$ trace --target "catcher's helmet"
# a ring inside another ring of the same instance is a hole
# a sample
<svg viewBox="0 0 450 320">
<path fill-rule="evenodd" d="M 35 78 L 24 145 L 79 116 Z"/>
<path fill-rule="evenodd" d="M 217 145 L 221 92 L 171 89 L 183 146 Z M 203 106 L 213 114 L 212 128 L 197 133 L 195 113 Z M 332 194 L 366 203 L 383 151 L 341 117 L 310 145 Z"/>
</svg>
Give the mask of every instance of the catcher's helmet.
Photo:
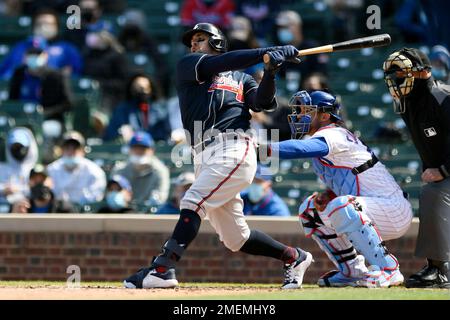
<svg viewBox="0 0 450 320">
<path fill-rule="evenodd" d="M 413 48 L 402 48 L 402 49 L 393 53 L 387 58 L 383 64 L 384 78 L 389 91 L 394 100 L 394 111 L 398 113 L 405 113 L 405 104 L 401 103 L 400 99 L 407 97 L 412 91 L 414 87 L 415 79 L 426 79 L 426 72 L 431 70 L 431 64 L 429 58 L 424 53 L 417 49 Z"/>
<path fill-rule="evenodd" d="M 329 93 L 317 90 L 309 93 L 306 91 L 300 91 L 294 94 L 289 101 L 289 105 L 292 109 L 292 113 L 288 115 L 288 120 L 291 131 L 292 138 L 298 139 L 309 132 L 312 120 L 316 116 L 317 112 L 322 112 L 329 113 L 335 121 L 341 120 L 339 113 L 340 106 L 336 99 L 336 97 Z"/>
<path fill-rule="evenodd" d="M 183 34 L 182 39 L 183 44 L 190 48 L 191 46 L 191 42 L 192 36 L 196 33 L 201 31 L 209 34 L 210 36 L 208 43 L 215 50 L 223 53 L 227 51 L 228 45 L 227 40 L 225 36 L 222 31 L 212 24 L 208 23 L 198 23 L 191 29 L 187 31 Z"/>
</svg>

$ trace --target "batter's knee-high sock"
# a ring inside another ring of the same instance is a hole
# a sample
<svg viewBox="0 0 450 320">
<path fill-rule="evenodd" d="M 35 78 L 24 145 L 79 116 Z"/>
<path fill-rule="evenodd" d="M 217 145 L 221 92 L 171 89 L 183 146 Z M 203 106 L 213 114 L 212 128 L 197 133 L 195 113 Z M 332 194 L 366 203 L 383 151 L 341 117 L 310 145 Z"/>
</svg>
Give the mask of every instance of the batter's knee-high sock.
<svg viewBox="0 0 450 320">
<path fill-rule="evenodd" d="M 201 223 L 201 219 L 197 213 L 191 210 L 185 209 L 181 209 L 179 220 L 176 225 L 171 238 L 165 243 L 160 254 L 153 260 L 153 265 L 159 267 L 163 267 L 164 269 L 174 267 L 176 261 L 179 261 L 184 251 L 194 239 L 198 233 L 199 228 Z"/>
<path fill-rule="evenodd" d="M 181 209 L 180 216 L 178 221 L 173 232 L 172 237 L 174 239 L 178 242 L 178 244 L 183 246 L 186 248 L 192 241 L 198 233 L 199 228 L 201 223 L 201 219 L 199 215 L 194 211 L 187 209 Z"/>
<path fill-rule="evenodd" d="M 299 254 L 304 258 L 306 254 L 303 250 L 297 251 L 297 249 L 292 247 L 287 246 L 275 240 L 268 235 L 260 231 L 256 230 L 251 230 L 249 239 L 245 242 L 240 251 L 248 254 L 265 256 L 274 258 L 282 261 L 287 264 L 294 262 L 298 258 Z"/>
</svg>

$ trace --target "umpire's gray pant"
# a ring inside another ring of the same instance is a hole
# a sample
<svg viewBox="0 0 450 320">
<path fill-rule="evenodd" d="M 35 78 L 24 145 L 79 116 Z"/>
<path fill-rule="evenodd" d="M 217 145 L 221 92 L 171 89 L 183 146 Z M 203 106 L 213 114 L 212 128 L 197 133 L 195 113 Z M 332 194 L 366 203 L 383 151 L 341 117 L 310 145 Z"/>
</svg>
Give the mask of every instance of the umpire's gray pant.
<svg viewBox="0 0 450 320">
<path fill-rule="evenodd" d="M 450 177 L 440 182 L 427 184 L 422 187 L 419 203 L 419 220 L 420 218 L 419 231 L 416 247 L 416 256 L 439 261 L 450 261 Z"/>
</svg>

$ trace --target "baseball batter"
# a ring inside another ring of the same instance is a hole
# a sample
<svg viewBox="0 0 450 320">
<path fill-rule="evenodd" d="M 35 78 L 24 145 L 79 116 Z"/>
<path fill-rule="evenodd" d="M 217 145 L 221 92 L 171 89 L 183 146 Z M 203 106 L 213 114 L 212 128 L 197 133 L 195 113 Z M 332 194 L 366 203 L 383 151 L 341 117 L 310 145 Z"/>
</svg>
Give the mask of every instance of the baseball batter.
<svg viewBox="0 0 450 320">
<path fill-rule="evenodd" d="M 175 274 L 175 265 L 198 232 L 202 218 L 207 217 L 226 247 L 233 251 L 240 251 L 250 254 L 267 256 L 283 261 L 285 269 L 284 289 L 299 288 L 303 280 L 303 274 L 313 260 L 311 254 L 300 249 L 287 246 L 256 230 L 250 230 L 243 215 L 243 202 L 239 195 L 240 191 L 249 186 L 255 175 L 257 164 L 255 145 L 252 136 L 246 133 L 250 126 L 250 109 L 254 111 L 270 110 L 277 107 L 275 96 L 275 74 L 280 66 L 287 60 L 294 61 L 299 51 L 292 46 L 286 46 L 227 52 L 227 40 L 220 30 L 210 23 L 200 23 L 183 35 L 183 43 L 190 48 L 191 53 L 184 56 L 177 65 L 177 88 L 183 124 L 192 146 L 196 179 L 181 201 L 180 206 L 180 217 L 170 239 L 164 244 L 161 252 L 153 261 L 150 267 L 144 268 L 124 281 L 125 288 L 142 288 L 173 287 L 178 285 Z M 266 52 L 270 57 L 270 61 L 266 64 L 263 78 L 259 86 L 252 77 L 237 70 L 261 63 Z"/>
<path fill-rule="evenodd" d="M 342 122 L 338 112 L 340 107 L 333 95 L 323 91 L 300 91 L 293 96 L 289 102 L 293 112 L 288 117 L 292 134 L 294 139 L 268 145 L 268 152 L 285 159 L 302 158 L 313 158 L 313 167 L 315 172 L 326 185 L 328 190 L 320 194 L 316 193 L 306 199 L 299 208 L 300 219 L 307 237 L 312 237 L 333 262 L 339 270 L 332 271 L 322 276 L 317 283 L 321 286 L 377 286 L 386 287 L 402 284 L 404 279 L 399 270 L 399 265 L 395 257 L 387 251 L 383 241 L 401 237 L 409 228 L 412 218 L 411 206 L 401 189 L 387 170 L 378 160 L 371 150 L 349 131 L 341 126 Z M 297 140 L 306 134 L 310 135 L 309 139 Z M 366 269 L 365 260 L 369 262 L 370 268 Z"/>
</svg>

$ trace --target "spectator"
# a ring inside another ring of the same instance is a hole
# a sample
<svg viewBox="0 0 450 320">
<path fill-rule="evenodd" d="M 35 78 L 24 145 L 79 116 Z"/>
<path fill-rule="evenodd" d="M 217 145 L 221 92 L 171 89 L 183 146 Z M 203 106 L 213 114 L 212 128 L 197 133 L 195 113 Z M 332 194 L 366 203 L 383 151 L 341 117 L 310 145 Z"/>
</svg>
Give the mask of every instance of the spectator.
<svg viewBox="0 0 450 320">
<path fill-rule="evenodd" d="M 246 190 L 241 193 L 241 196 L 244 202 L 244 214 L 247 215 L 283 216 L 290 216 L 289 210 L 285 202 L 276 194 L 272 188 L 272 175 L 269 168 L 261 165 L 258 165 L 255 177 L 251 185 Z"/>
<path fill-rule="evenodd" d="M 151 134 L 154 139 L 158 141 L 167 141 L 171 131 L 168 111 L 166 105 L 158 96 L 155 92 L 152 81 L 144 74 L 136 74 L 130 78 L 126 86 L 126 100 L 115 107 L 109 124 L 104 135 L 104 140 L 113 140 L 120 136 L 121 127 L 125 125 L 130 126 L 133 131 L 145 131 Z"/>
<path fill-rule="evenodd" d="M 12 204 L 27 197 L 29 193 L 28 183 L 30 172 L 35 165 L 38 159 L 38 151 L 37 144 L 32 132 L 28 128 L 22 127 L 17 127 L 8 132 L 6 144 L 6 162 L 0 164 L 0 199 L 5 200 Z"/>
<path fill-rule="evenodd" d="M 105 195 L 106 205 L 98 210 L 98 213 L 132 213 L 133 209 L 129 206 L 132 198 L 132 190 L 130 182 L 124 177 L 119 175 L 113 175 L 108 181 Z"/>
<path fill-rule="evenodd" d="M 358 26 L 366 24 L 361 22 L 361 16 L 363 16 L 365 20 L 367 17 L 365 14 L 366 7 L 363 0 L 327 0 L 328 3 L 333 13 L 333 22 L 332 26 L 333 38 L 335 42 L 344 41 L 349 39 L 356 38 L 360 30 L 359 30 Z M 383 18 L 385 16 L 383 10 Z"/>
<path fill-rule="evenodd" d="M 38 103 L 42 105 L 44 109 L 44 115 L 46 120 L 52 119 L 60 122 L 61 126 L 64 126 L 64 114 L 71 109 L 71 105 L 69 87 L 65 78 L 61 72 L 48 67 L 48 53 L 38 48 L 29 48 L 25 56 L 25 64 L 17 68 L 14 73 L 10 83 L 9 94 L 9 99 Z"/>
<path fill-rule="evenodd" d="M 51 180 L 48 175 L 48 173 L 45 167 L 41 164 L 36 164 L 32 170 L 31 171 L 29 176 L 29 180 L 28 184 L 30 188 L 34 187 L 35 185 L 42 184 L 51 188 L 53 187 L 53 184 Z"/>
<path fill-rule="evenodd" d="M 68 29 L 65 34 L 65 39 L 72 43 L 80 49 L 78 50 L 82 50 L 86 47 L 87 37 L 90 33 L 97 33 L 103 31 L 114 33 L 113 27 L 111 23 L 102 19 L 102 9 L 98 0 L 80 0 L 78 4 L 81 10 L 81 29 Z"/>
<path fill-rule="evenodd" d="M 432 36 L 429 32 L 428 27 L 428 23 L 427 18 L 425 14 L 421 5 L 420 0 L 404 0 L 402 5 L 399 7 L 395 16 L 395 24 L 398 28 L 402 35 L 404 39 L 408 43 L 417 43 L 428 44 Z"/>
<path fill-rule="evenodd" d="M 310 91 L 323 90 L 327 90 L 329 89 L 328 78 L 324 75 L 318 72 L 315 72 L 305 77 L 301 87 L 304 90 Z"/>
<path fill-rule="evenodd" d="M 30 198 L 25 200 L 20 201 L 14 204 L 11 211 L 13 213 L 40 213 L 38 214 L 47 213 L 71 213 L 75 212 L 75 210 L 71 203 L 61 200 L 56 200 L 52 191 L 49 187 L 41 183 L 39 183 L 32 187 L 31 190 Z"/>
<path fill-rule="evenodd" d="M 62 157 L 50 164 L 47 169 L 49 175 L 54 184 L 53 190 L 55 194 L 56 199 L 60 200 L 69 201 L 72 203 L 81 205 L 101 201 L 103 198 L 106 185 L 106 179 L 104 171 L 96 164 L 92 161 L 85 158 L 84 145 L 85 147 L 85 141 L 83 137 L 79 132 L 73 131 L 64 133 L 62 145 Z"/>
<path fill-rule="evenodd" d="M 250 21 L 248 18 L 241 16 L 235 16 L 231 18 L 231 24 L 228 33 L 229 51 L 235 50 L 248 49 L 252 49 L 260 47 L 257 40 L 254 35 Z"/>
<path fill-rule="evenodd" d="M 147 26 L 145 15 L 141 10 L 131 9 L 125 12 L 124 16 L 125 22 L 118 37 L 119 41 L 127 53 L 144 53 L 152 60 L 155 67 L 155 75 L 162 87 L 164 96 L 167 97 L 171 86 L 168 67 L 166 62 L 160 53 L 159 53 L 156 41 L 146 32 Z"/>
<path fill-rule="evenodd" d="M 440 45 L 436 45 L 431 49 L 430 56 L 431 63 L 432 67 L 431 71 L 434 79 L 443 81 L 445 83 L 450 84 L 450 78 L 449 74 L 450 70 L 450 53 L 445 47 Z"/>
<path fill-rule="evenodd" d="M 267 35 L 271 33 L 274 25 L 274 18 L 280 10 L 280 3 L 285 1 L 253 0 L 237 0 L 236 3 L 237 9 L 236 13 L 244 16 L 250 19 L 256 38 L 264 45 L 266 44 L 267 38 L 266 40 Z"/>
<path fill-rule="evenodd" d="M 302 20 L 299 14 L 294 11 L 286 10 L 288 11 L 281 11 L 276 18 L 276 33 L 277 43 L 281 45 L 292 45 L 300 50 L 317 46 L 315 42 L 304 38 L 302 27 Z M 325 54 L 320 54 L 316 55 L 303 56 L 301 64 L 287 63 L 282 66 L 280 70 L 280 76 L 286 79 L 289 90 L 293 92 L 298 91 L 303 79 L 312 73 L 316 72 L 320 72 L 323 74 L 327 74 L 327 70 L 328 56 Z"/>
<path fill-rule="evenodd" d="M 28 38 L 20 42 L 13 47 L 8 55 L 5 57 L 0 65 L 0 78 L 6 80 L 10 79 L 15 69 L 21 65 L 27 50 L 33 47 L 43 49 L 48 55 L 48 66 L 55 69 L 62 70 L 65 75 L 79 75 L 82 68 L 82 61 L 81 56 L 77 48 L 70 43 L 66 41 L 61 40 L 58 35 L 59 21 L 58 15 L 51 9 L 44 9 L 37 12 L 33 19 L 33 34 Z"/>
<path fill-rule="evenodd" d="M 121 101 L 124 97 L 124 91 L 127 72 L 127 63 L 122 46 L 120 45 L 112 34 L 106 31 L 99 32 L 91 32 L 87 34 L 86 39 L 87 48 L 83 52 L 84 64 L 83 75 L 84 75 L 99 81 L 102 94 L 102 108 L 105 113 L 110 114 L 116 101 Z"/>
<path fill-rule="evenodd" d="M 157 214 L 180 214 L 180 201 L 184 195 L 184 194 L 190 187 L 195 180 L 195 174 L 191 172 L 184 172 L 178 176 L 175 182 L 175 186 L 170 199 L 164 204 L 158 208 Z"/>
<path fill-rule="evenodd" d="M 150 206 L 159 206 L 167 200 L 170 186 L 169 170 L 154 154 L 154 141 L 150 134 L 141 131 L 135 133 L 130 141 L 129 161 L 125 164 L 120 164 L 113 170 L 114 174 L 118 174 L 123 176 L 130 181 L 133 192 L 133 202 Z"/>
<path fill-rule="evenodd" d="M 22 11 L 23 4 L 23 0 L 2 0 L 4 1 L 0 1 L 0 16 L 16 17 L 20 15 Z"/>
<path fill-rule="evenodd" d="M 186 27 L 192 27 L 199 22 L 211 23 L 223 30 L 228 28 L 230 24 L 230 19 L 235 9 L 235 3 L 231 0 L 185 0 L 182 5 L 180 14 L 181 18 L 181 24 Z"/>
</svg>

